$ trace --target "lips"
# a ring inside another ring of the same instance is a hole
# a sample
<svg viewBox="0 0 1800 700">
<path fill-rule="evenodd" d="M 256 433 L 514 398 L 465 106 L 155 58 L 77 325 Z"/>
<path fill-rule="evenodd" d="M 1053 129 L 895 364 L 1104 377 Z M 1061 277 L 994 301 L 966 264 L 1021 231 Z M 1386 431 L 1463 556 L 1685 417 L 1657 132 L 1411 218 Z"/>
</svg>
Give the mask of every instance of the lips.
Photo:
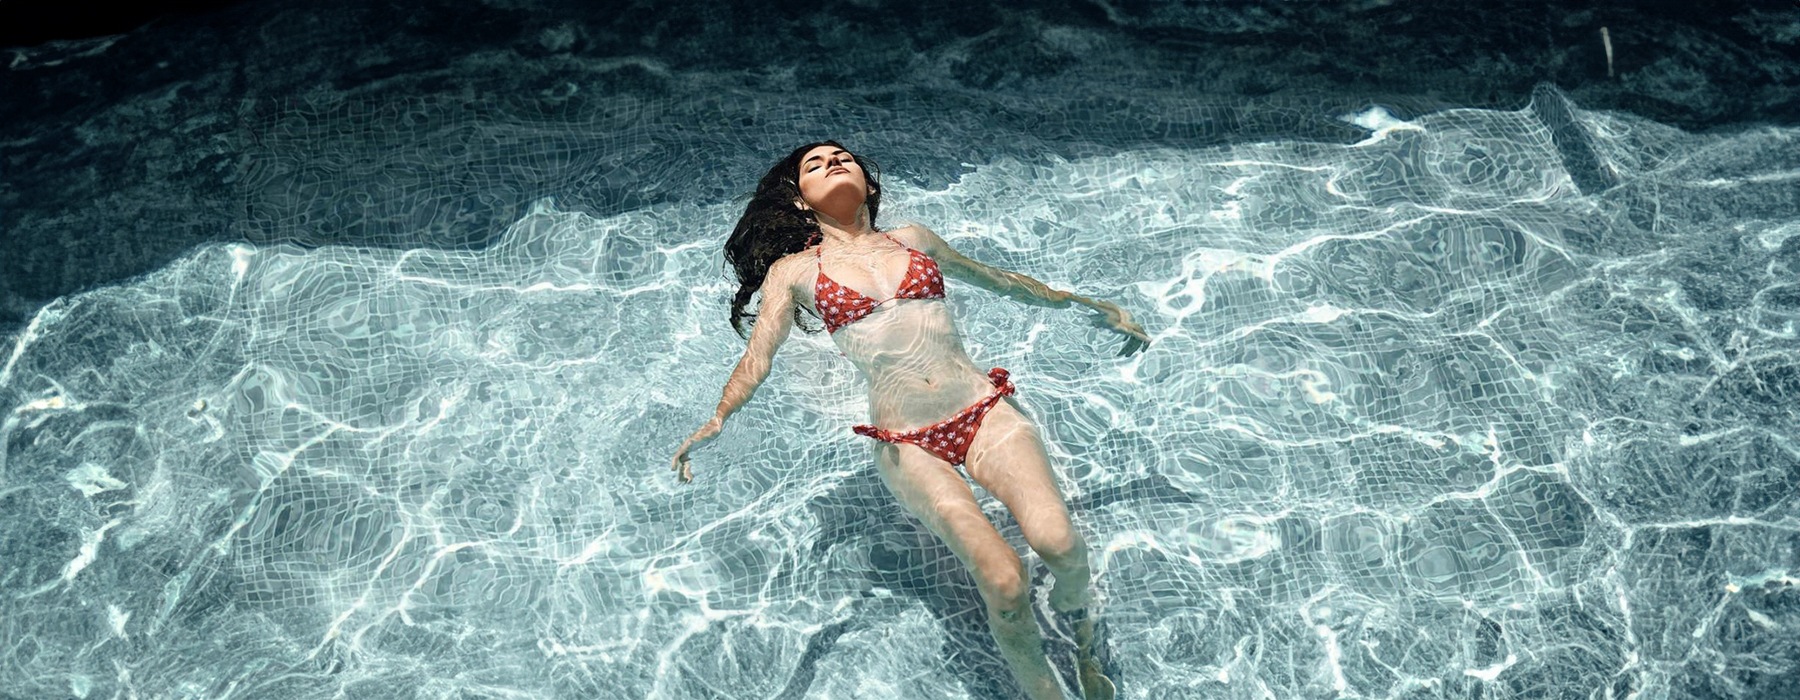
<svg viewBox="0 0 1800 700">
<path fill-rule="evenodd" d="M 828 171 L 827 175 L 842 173 L 848 173 L 848 169 L 839 167 Z"/>
</svg>

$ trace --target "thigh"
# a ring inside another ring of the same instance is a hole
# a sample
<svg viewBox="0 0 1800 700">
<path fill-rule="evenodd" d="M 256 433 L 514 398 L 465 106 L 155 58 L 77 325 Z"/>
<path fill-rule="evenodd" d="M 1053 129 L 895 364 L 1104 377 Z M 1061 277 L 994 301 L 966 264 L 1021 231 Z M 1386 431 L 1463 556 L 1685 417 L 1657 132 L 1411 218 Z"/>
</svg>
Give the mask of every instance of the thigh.
<svg viewBox="0 0 1800 700">
<path fill-rule="evenodd" d="M 971 477 L 1008 507 L 1020 525 L 1023 533 L 1035 548 L 1043 544 L 1054 544 L 1049 540 L 1072 537 L 1073 530 L 1065 501 L 1054 476 L 1046 449 L 1036 427 L 1010 397 L 999 402 L 988 412 L 971 443 L 965 468 Z"/>
<path fill-rule="evenodd" d="M 964 564 L 978 574 L 978 581 L 1022 567 L 1018 555 L 997 531 L 980 508 L 968 483 L 949 464 L 916 445 L 878 442 L 874 446 L 874 456 L 882 480 L 901 503 L 932 532 L 945 542 Z"/>
</svg>

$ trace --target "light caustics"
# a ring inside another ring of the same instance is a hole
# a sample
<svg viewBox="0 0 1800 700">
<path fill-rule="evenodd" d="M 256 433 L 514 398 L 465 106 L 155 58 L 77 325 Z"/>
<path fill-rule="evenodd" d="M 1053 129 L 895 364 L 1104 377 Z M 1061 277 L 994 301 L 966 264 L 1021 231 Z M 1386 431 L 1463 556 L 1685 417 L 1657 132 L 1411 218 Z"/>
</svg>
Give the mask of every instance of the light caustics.
<svg viewBox="0 0 1800 700">
<path fill-rule="evenodd" d="M 1048 441 L 1095 554 L 1118 678 L 1131 697 L 1593 697 L 1758 696 L 1757 679 L 1793 673 L 1799 452 L 1794 442 L 1800 221 L 1778 193 L 1797 166 L 1791 129 L 1705 137 L 1563 105 L 1558 109 L 1345 115 L 1371 132 L 1359 143 L 1276 142 L 978 163 L 947 188 L 889 181 L 887 222 L 924 221 L 973 256 L 1130 307 L 1156 338 L 1150 352 L 1118 362 L 1114 342 L 1069 313 L 1020 309 L 964 285 L 950 302 L 979 362 L 1008 367 Z M 484 250 L 211 245 L 135 281 L 59 300 L 41 311 L 6 354 L 0 492 L 2 691 L 13 695 L 275 697 L 992 697 L 1002 677 L 967 574 L 885 494 L 851 425 L 865 418 L 860 384 L 824 336 L 795 336 L 755 401 L 697 461 L 697 484 L 679 487 L 665 468 L 670 450 L 701 420 L 742 345 L 726 328 L 716 247 L 738 204 L 674 202 L 598 217 L 542 198 Z M 1017 526 L 989 499 L 989 512 L 1016 543 Z"/>
</svg>

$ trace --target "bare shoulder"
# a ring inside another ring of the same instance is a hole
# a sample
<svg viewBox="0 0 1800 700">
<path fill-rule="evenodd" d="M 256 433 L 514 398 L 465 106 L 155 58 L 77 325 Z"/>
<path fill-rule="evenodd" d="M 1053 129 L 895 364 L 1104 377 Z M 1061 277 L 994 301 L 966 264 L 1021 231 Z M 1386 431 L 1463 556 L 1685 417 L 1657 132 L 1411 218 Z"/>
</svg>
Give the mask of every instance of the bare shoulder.
<svg viewBox="0 0 1800 700">
<path fill-rule="evenodd" d="M 802 282 L 806 271 L 811 270 L 812 254 L 809 249 L 786 255 L 778 259 L 771 265 L 764 285 L 778 285 L 784 288 L 792 289 Z"/>
<path fill-rule="evenodd" d="M 945 241 L 934 232 L 923 224 L 910 222 L 895 229 L 889 233 L 909 246 L 935 256 L 944 251 L 947 247 Z"/>
<path fill-rule="evenodd" d="M 923 224 L 911 223 L 905 227 L 906 238 L 902 240 L 908 245 L 924 252 L 940 262 L 954 267 L 964 264 L 967 260 L 965 256 L 935 232 Z"/>
<path fill-rule="evenodd" d="M 898 237 L 915 237 L 923 235 L 930 235 L 935 236 L 924 224 L 913 222 L 908 222 L 890 230 L 890 233 Z"/>
</svg>

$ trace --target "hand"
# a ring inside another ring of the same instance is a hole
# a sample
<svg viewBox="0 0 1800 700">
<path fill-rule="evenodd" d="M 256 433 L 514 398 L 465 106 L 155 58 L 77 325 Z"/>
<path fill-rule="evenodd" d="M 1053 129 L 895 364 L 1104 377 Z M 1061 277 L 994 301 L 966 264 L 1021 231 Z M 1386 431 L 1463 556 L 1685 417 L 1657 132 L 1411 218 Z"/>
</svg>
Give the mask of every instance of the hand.
<svg viewBox="0 0 1800 700">
<path fill-rule="evenodd" d="M 1131 319 L 1130 314 L 1111 302 L 1090 299 L 1088 304 L 1098 312 L 1092 319 L 1093 326 L 1114 330 L 1126 336 L 1126 340 L 1119 357 L 1127 357 L 1149 346 L 1150 339 L 1143 329 Z"/>
<path fill-rule="evenodd" d="M 671 461 L 671 469 L 678 473 L 679 480 L 683 483 L 690 483 L 693 478 L 691 466 L 689 462 L 688 453 L 692 450 L 704 445 L 713 439 L 719 434 L 722 427 L 722 421 L 715 417 L 690 436 L 677 450 Z"/>
</svg>

